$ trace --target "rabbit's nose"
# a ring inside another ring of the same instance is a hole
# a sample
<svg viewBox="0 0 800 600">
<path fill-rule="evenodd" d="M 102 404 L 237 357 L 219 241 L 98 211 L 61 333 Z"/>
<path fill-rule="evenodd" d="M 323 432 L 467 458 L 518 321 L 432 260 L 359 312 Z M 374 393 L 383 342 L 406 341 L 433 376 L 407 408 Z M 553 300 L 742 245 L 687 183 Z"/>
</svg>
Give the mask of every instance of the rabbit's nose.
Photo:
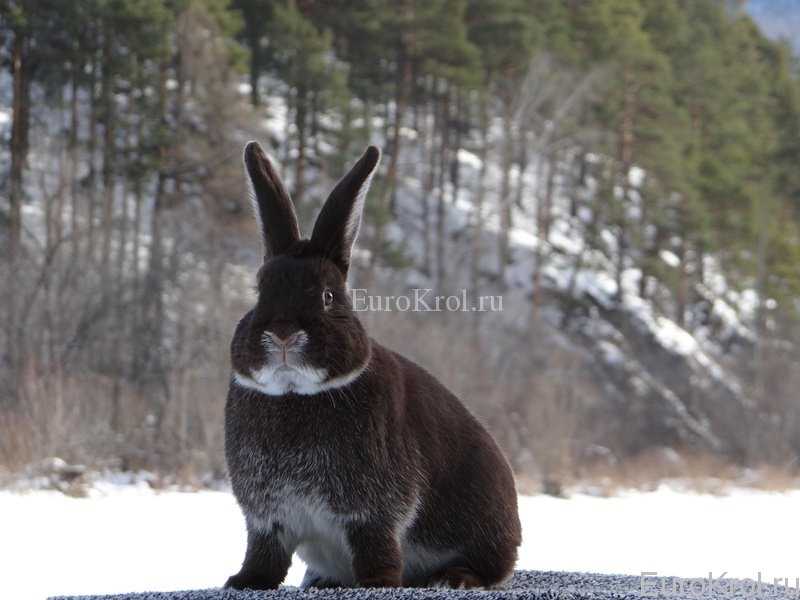
<svg viewBox="0 0 800 600">
<path fill-rule="evenodd" d="M 267 332 L 274 341 L 278 343 L 284 343 L 291 339 L 296 334 L 299 332 L 299 328 L 292 321 L 280 319 L 282 320 L 273 320 L 267 328 Z"/>
<path fill-rule="evenodd" d="M 296 325 L 289 321 L 283 320 L 277 320 L 272 322 L 267 332 L 270 338 L 275 345 L 282 347 L 286 349 L 290 348 L 299 342 L 302 332 Z"/>
<path fill-rule="evenodd" d="M 275 343 L 286 348 L 290 348 L 296 344 L 300 336 L 300 332 L 298 331 L 291 334 L 286 337 L 281 337 L 276 334 L 272 336 Z"/>
</svg>

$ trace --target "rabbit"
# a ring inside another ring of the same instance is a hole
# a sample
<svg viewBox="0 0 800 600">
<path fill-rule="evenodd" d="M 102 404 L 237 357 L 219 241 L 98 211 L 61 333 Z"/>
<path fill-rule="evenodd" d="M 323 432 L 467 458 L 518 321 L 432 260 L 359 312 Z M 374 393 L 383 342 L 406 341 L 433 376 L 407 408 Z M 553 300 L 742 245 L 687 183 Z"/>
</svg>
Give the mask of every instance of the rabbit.
<svg viewBox="0 0 800 600">
<path fill-rule="evenodd" d="M 231 345 L 232 376 L 225 409 L 225 451 L 232 490 L 245 516 L 248 544 L 241 570 L 226 581 L 227 588 L 272 589 L 284 582 L 294 551 L 308 565 L 301 587 L 497 587 L 513 574 L 521 533 L 513 471 L 491 436 L 452 393 L 421 367 L 370 338 L 353 310 L 346 281 L 368 189 L 380 159 L 380 151 L 372 145 L 334 188 L 320 212 L 309 239 L 302 239 L 293 205 L 274 168 L 257 142 L 248 142 L 243 155 L 266 252 L 257 276 L 258 302 L 237 324 Z"/>
</svg>

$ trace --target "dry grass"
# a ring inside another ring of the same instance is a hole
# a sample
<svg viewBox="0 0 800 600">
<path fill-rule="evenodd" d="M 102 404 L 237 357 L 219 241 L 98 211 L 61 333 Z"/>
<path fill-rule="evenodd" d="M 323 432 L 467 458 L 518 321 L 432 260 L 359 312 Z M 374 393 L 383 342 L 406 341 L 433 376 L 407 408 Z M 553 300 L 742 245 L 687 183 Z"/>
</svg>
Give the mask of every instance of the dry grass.
<svg viewBox="0 0 800 600">
<path fill-rule="evenodd" d="M 723 493 L 733 485 L 778 491 L 800 487 L 799 469 L 784 460 L 781 448 L 749 470 L 732 464 L 722 457 L 658 448 L 627 457 L 623 437 L 638 435 L 606 413 L 592 412 L 606 405 L 582 355 L 561 344 L 557 334 L 540 323 L 529 324 L 523 317 L 512 329 L 506 320 L 483 314 L 480 324 L 464 313 L 363 313 L 365 325 L 374 337 L 423 365 L 461 398 L 493 434 L 516 470 L 520 492 L 562 495 L 576 489 L 611 495 L 623 489 L 654 489 L 665 480 L 696 491 Z M 132 378 L 128 371 L 115 379 L 112 371 L 101 374 L 78 361 L 71 371 L 50 369 L 31 360 L 23 379 L 23 397 L 16 407 L 0 407 L 0 478 L 6 478 L 55 455 L 68 462 L 84 464 L 93 470 L 148 471 L 155 473 L 148 483 L 156 488 L 175 486 L 201 487 L 224 477 L 223 407 L 228 376 L 228 344 L 231 326 L 247 307 L 239 293 L 218 302 L 215 314 L 182 315 L 181 330 L 187 343 L 178 345 L 166 364 L 166 386 L 155 386 L 146 378 Z M 798 422 L 788 406 L 778 405 L 772 409 L 784 413 L 782 439 L 797 439 Z M 133 355 L 133 348 L 124 347 L 123 358 Z M 220 327 L 207 328 L 210 321 Z M 241 283 L 237 275 L 228 278 Z"/>
<path fill-rule="evenodd" d="M 652 491 L 665 484 L 679 489 L 714 495 L 725 495 L 733 488 L 745 488 L 776 492 L 784 492 L 800 488 L 800 473 L 796 468 L 766 465 L 750 468 L 745 468 L 727 461 L 723 457 L 662 448 L 645 452 L 615 464 L 587 464 L 579 466 L 575 477 L 570 483 L 570 489 L 574 491 L 589 490 L 597 495 L 612 496 L 624 490 Z"/>
<path fill-rule="evenodd" d="M 167 403 L 157 418 L 154 413 L 152 399 L 132 385 L 118 384 L 115 393 L 119 395 L 118 415 L 114 418 L 111 399 L 113 385 L 107 378 L 96 376 L 64 379 L 60 382 L 57 393 L 40 385 L 26 386 L 25 395 L 17 408 L 0 410 L 0 465 L 9 475 L 33 468 L 47 458 L 56 456 L 72 464 L 83 464 L 95 471 L 110 470 L 132 472 L 146 470 L 162 473 L 153 480 L 154 486 L 178 484 L 201 486 L 207 476 L 221 477 L 224 471 L 222 430 L 225 382 L 210 387 L 201 376 L 180 375 L 181 385 L 174 381 L 175 401 Z"/>
</svg>

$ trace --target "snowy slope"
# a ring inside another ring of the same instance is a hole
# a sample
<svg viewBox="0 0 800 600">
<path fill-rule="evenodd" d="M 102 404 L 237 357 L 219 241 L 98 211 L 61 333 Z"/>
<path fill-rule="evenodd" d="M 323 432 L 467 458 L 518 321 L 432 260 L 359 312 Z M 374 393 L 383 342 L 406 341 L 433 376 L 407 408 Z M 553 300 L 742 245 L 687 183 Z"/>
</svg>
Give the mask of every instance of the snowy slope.
<svg viewBox="0 0 800 600">
<path fill-rule="evenodd" d="M 668 292 L 661 286 L 652 293 L 659 303 L 639 298 L 636 282 L 640 273 L 630 266 L 622 275 L 622 290 L 617 290 L 613 262 L 606 253 L 585 248 L 586 213 L 570 214 L 569 200 L 558 187 L 554 200 L 550 238 L 546 243 L 539 235 L 532 215 L 536 214 L 536 169 L 530 168 L 524 176 L 525 190 L 522 207 L 514 207 L 514 229 L 510 232 L 513 260 L 502 283 L 495 280 L 500 174 L 494 151 L 487 165 L 486 202 L 483 218 L 485 257 L 481 268 L 488 276 L 480 293 L 506 295 L 503 315 L 499 317 L 506 328 L 520 333 L 530 330 L 530 299 L 537 250 L 545 250 L 546 260 L 542 265 L 545 308 L 541 313 L 553 340 L 568 341 L 605 402 L 598 413 L 612 415 L 621 423 L 616 434 L 589 442 L 599 445 L 619 444 L 611 451 L 630 453 L 652 446 L 688 447 L 740 457 L 743 452 L 736 426 L 759 419 L 735 368 L 748 355 L 754 339 L 750 327 L 754 304 L 752 292 L 734 292 L 711 259 L 706 267 L 709 289 L 695 290 L 704 300 L 692 307 L 691 329 L 683 329 L 670 317 Z M 423 246 L 420 211 L 428 157 L 416 131 L 405 129 L 397 198 L 397 222 L 389 226 L 388 237 L 412 266 L 405 269 L 383 269 L 377 287 L 384 293 L 400 287 L 437 287 L 419 268 Z M 468 230 L 474 218 L 474 196 L 482 161 L 465 148 L 458 152 L 462 185 L 457 195 L 445 189 L 450 289 L 467 287 Z M 290 187 L 293 171 L 284 138 L 290 130 L 288 110 L 281 95 L 266 96 L 262 117 L 241 138 L 257 138 L 269 144 Z M 300 209 L 314 213 L 330 184 L 330 174 L 318 173 L 315 149 L 328 154 L 335 151 L 324 138 L 310 148 L 308 197 L 316 200 Z M 25 206 L 31 232 L 41 231 L 34 221 L 42 213 L 37 202 Z M 249 265 L 229 272 L 241 274 L 241 289 L 251 290 L 253 268 Z M 259 261 L 259 253 L 244 240 L 242 252 L 230 254 Z M 382 145 L 383 120 L 376 117 L 373 124 L 374 143 Z M 674 266 L 677 257 L 666 249 L 659 256 L 666 266 Z M 32 148 L 32 160 L 44 160 L 48 148 Z M 613 252 L 614 235 L 604 230 L 599 235 Z M 582 193 L 591 197 L 595 187 L 590 179 Z M 491 130 L 495 142 L 503 135 L 498 124 Z M 630 181 L 634 187 L 643 175 L 635 169 Z M 264 82 L 274 95 L 281 85 Z M 566 311 L 571 311 L 568 328 L 563 326 Z M 0 128 L 8 120 L 0 110 Z M 6 89 L 7 79 L 0 78 L 0 89 Z M 243 103 L 249 89 L 242 85 Z M 363 258 L 367 253 L 363 246 L 357 255 Z M 502 340 L 491 340 L 501 350 Z"/>
<path fill-rule="evenodd" d="M 528 302 L 533 290 L 532 276 L 538 249 L 544 254 L 541 283 L 546 304 L 541 316 L 551 326 L 553 339 L 567 340 L 595 379 L 595 386 L 605 398 L 604 411 L 626 421 L 620 433 L 637 434 L 640 439 L 623 442 L 615 451 L 636 452 L 645 441 L 649 446 L 679 446 L 740 457 L 744 451 L 736 427 L 740 423 L 759 419 L 735 368 L 748 358 L 754 339 L 750 326 L 755 305 L 753 291 L 735 291 L 711 257 L 705 266 L 707 286 L 693 291 L 701 300 L 689 307 L 691 329 L 682 328 L 666 311 L 675 307 L 667 288 L 652 279 L 651 301 L 638 296 L 639 271 L 629 264 L 622 276 L 622 290 L 617 290 L 614 259 L 615 235 L 609 230 L 600 232 L 606 252 L 587 248 L 584 240 L 590 215 L 585 205 L 574 216 L 560 181 L 556 186 L 549 240 L 543 241 L 536 228 L 536 168 L 529 168 L 522 177 L 525 191 L 521 207 L 514 206 L 514 227 L 510 233 L 513 260 L 503 282 L 496 281 L 496 255 L 501 171 L 494 151 L 487 165 L 485 206 L 481 216 L 484 254 L 481 269 L 488 276 L 481 293 L 506 295 L 503 318 L 508 328 L 520 332 L 530 328 Z M 406 293 L 410 287 L 437 287 L 437 282 L 421 271 L 424 243 L 421 212 L 429 158 L 416 132 L 405 128 L 398 178 L 396 220 L 388 226 L 388 237 L 411 265 L 403 270 L 384 268 L 377 286 L 383 293 Z M 458 194 L 445 182 L 448 277 L 446 292 L 469 286 L 468 261 L 470 229 L 475 220 L 474 201 L 481 164 L 480 158 L 463 147 L 457 154 L 461 183 Z M 267 115 L 260 134 L 274 142 L 273 154 L 280 159 L 284 149 L 281 141 L 289 129 L 284 98 L 273 94 L 266 99 Z M 316 205 L 331 183 L 324 177 L 308 176 L 314 182 L 309 195 Z M 373 143 L 381 144 L 384 121 L 376 116 L 372 125 Z M 630 176 L 634 199 L 645 174 L 635 167 Z M 587 198 L 596 194 L 597 184 L 589 177 L 578 193 Z M 667 268 L 675 268 L 678 258 L 666 248 L 659 255 Z M 503 139 L 502 125 L 496 122 L 490 130 L 493 141 Z M 291 183 L 292 169 L 284 164 L 283 173 Z M 568 328 L 564 329 L 564 311 L 571 311 Z M 435 188 L 429 201 L 434 207 L 439 191 Z M 516 167 L 511 173 L 515 184 L 521 177 Z M 369 254 L 362 244 L 357 257 L 364 258 Z M 335 151 L 324 143 L 319 145 L 325 154 Z M 373 224 L 366 218 L 364 226 L 368 230 Z M 588 205 L 597 208 L 602 199 Z"/>
<path fill-rule="evenodd" d="M 690 447 L 737 457 L 743 453 L 735 424 L 759 418 L 734 368 L 752 348 L 753 293 L 734 291 L 711 258 L 706 266 L 707 280 L 714 284 L 694 292 L 702 300 L 689 307 L 691 330 L 681 327 L 667 311 L 675 306 L 667 288 L 652 279 L 651 301 L 638 296 L 639 270 L 628 264 L 622 275 L 622 289 L 618 291 L 615 275 L 615 235 L 607 229 L 600 233 L 607 251 L 586 248 L 587 206 L 573 215 L 562 185 L 556 186 L 549 240 L 540 238 L 533 216 L 537 210 L 535 167 L 523 176 L 526 191 L 521 207 L 514 206 L 514 226 L 510 233 L 513 263 L 507 268 L 504 282 L 486 283 L 482 293 L 501 293 L 509 297 L 504 309 L 506 325 L 517 332 L 529 329 L 529 303 L 538 249 L 544 257 L 541 282 L 546 307 L 541 313 L 556 338 L 569 337 L 576 353 L 594 373 L 597 387 L 606 397 L 606 412 L 628 419 L 625 427 L 628 432 L 644 432 L 639 441 L 655 445 Z M 473 199 L 482 162 L 476 155 L 462 149 L 458 155 L 462 185 L 457 195 L 446 182 L 449 285 L 451 289 L 469 286 L 466 258 L 470 224 L 475 220 Z M 422 148 L 411 139 L 404 141 L 397 215 L 393 238 L 415 265 L 421 262 L 423 243 L 419 214 L 427 159 Z M 484 258 L 481 271 L 497 277 L 496 247 L 499 224 L 500 169 L 492 155 L 487 166 L 486 205 L 482 217 Z M 409 286 L 436 287 L 436 282 L 411 268 L 405 277 Z M 667 267 L 674 268 L 678 259 L 671 251 L 662 250 L 660 257 Z M 596 183 L 589 179 L 579 193 L 589 198 L 595 193 Z M 631 184 L 635 188 L 644 177 L 640 169 L 632 169 Z M 496 124 L 492 135 L 499 140 L 503 133 Z M 564 312 L 571 312 L 568 327 L 564 327 Z M 596 199 L 590 204 L 596 211 L 603 200 Z M 521 175 L 512 172 L 515 182 Z"/>
</svg>

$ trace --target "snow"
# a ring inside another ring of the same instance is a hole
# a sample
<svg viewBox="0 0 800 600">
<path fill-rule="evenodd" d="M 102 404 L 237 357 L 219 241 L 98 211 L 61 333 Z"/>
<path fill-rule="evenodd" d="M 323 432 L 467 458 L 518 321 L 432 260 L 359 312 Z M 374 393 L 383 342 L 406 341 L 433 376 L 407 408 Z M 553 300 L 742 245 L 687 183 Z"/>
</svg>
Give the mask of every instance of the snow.
<svg viewBox="0 0 800 600">
<path fill-rule="evenodd" d="M 518 228 L 510 230 L 510 239 L 511 243 L 519 247 L 534 248 L 539 244 L 539 238 L 534 233 Z"/>
<path fill-rule="evenodd" d="M 664 263 L 673 268 L 679 267 L 681 261 L 677 255 L 673 252 L 666 249 L 662 249 L 659 253 L 660 257 Z"/>
<path fill-rule="evenodd" d="M 745 315 L 748 319 L 754 319 L 758 308 L 759 302 L 757 291 L 750 289 L 746 289 L 737 295 L 737 304 L 741 314 Z"/>
<path fill-rule="evenodd" d="M 549 238 L 550 243 L 559 248 L 560 250 L 569 254 L 576 255 L 582 251 L 585 245 L 582 236 L 578 235 L 575 229 L 568 226 L 567 221 L 559 220 L 552 223 Z"/>
<path fill-rule="evenodd" d="M 407 127 L 400 127 L 400 136 L 408 140 L 416 140 L 418 137 L 418 133 L 415 129 Z"/>
<path fill-rule="evenodd" d="M 600 340 L 598 343 L 598 348 L 605 363 L 608 364 L 620 365 L 625 363 L 625 355 L 617 346 L 605 340 Z"/>
<path fill-rule="evenodd" d="M 641 187 L 646 175 L 646 171 L 639 167 L 634 166 L 630 168 L 628 175 L 629 182 L 633 187 L 637 188 Z"/>
<path fill-rule="evenodd" d="M 288 107 L 282 97 L 275 95 L 271 95 L 264 99 L 267 107 L 267 117 L 261 120 L 262 128 L 272 137 L 276 139 L 282 139 L 285 137 L 290 116 Z"/>
<path fill-rule="evenodd" d="M 458 161 L 463 164 L 468 166 L 477 171 L 481 168 L 482 162 L 480 158 L 474 153 L 462 148 L 460 148 L 457 153 Z"/>
<path fill-rule="evenodd" d="M 653 333 L 661 346 L 670 351 L 683 356 L 696 355 L 700 353 L 697 340 L 687 331 L 679 326 L 673 321 L 665 317 L 653 314 L 650 304 L 637 297 L 626 297 L 626 304 L 636 315 L 642 324 Z"/>
<path fill-rule="evenodd" d="M 144 484 L 137 486 L 107 483 L 87 498 L 70 498 L 57 492 L 39 491 L 23 494 L 0 492 L 0 560 L 4 573 L 4 597 L 39 600 L 53 594 L 86 594 L 216 587 L 237 570 L 244 553 L 245 535 L 243 519 L 231 494 L 219 491 L 183 492 L 155 492 Z M 610 499 L 579 493 L 567 499 L 540 496 L 519 498 L 524 535 L 518 568 L 637 575 L 644 571 L 687 577 L 720 576 L 750 578 L 798 577 L 793 541 L 800 537 L 800 522 L 795 518 L 800 491 L 781 493 L 733 490 L 726 496 L 696 494 L 662 486 L 654 492 L 626 492 Z M 286 583 L 296 585 L 302 576 L 304 565 L 295 559 Z M 42 577 L 42 564 L 47 566 L 47 577 Z"/>
<path fill-rule="evenodd" d="M 720 298 L 716 298 L 713 303 L 712 308 L 712 314 L 719 319 L 724 329 L 723 333 L 723 337 L 730 334 L 730 332 L 734 332 L 750 340 L 752 336 L 750 331 L 743 327 L 735 310 L 726 302 Z"/>
</svg>

